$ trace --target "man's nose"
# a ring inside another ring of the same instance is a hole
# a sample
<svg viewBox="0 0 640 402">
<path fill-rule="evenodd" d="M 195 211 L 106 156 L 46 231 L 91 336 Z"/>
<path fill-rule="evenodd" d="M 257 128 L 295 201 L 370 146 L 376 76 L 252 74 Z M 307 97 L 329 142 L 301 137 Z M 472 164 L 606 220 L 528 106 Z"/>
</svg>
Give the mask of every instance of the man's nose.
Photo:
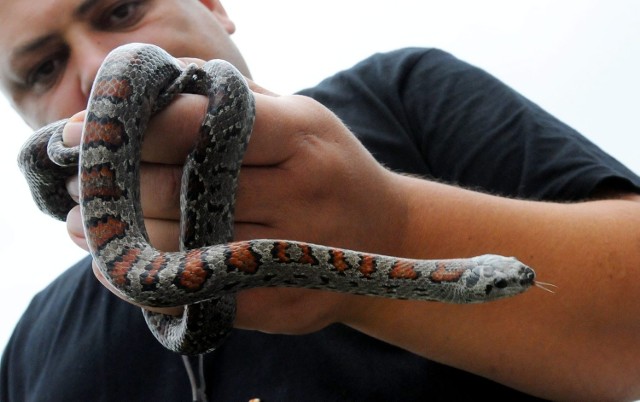
<svg viewBox="0 0 640 402">
<path fill-rule="evenodd" d="M 79 51 L 77 56 L 78 60 L 79 82 L 82 95 L 87 99 L 88 99 L 96 76 L 99 69 L 109 50 L 95 47 L 86 46 Z"/>
<path fill-rule="evenodd" d="M 112 38 L 104 40 L 104 37 L 86 35 L 78 35 L 72 45 L 72 62 L 77 66 L 77 70 L 80 90 L 85 99 L 88 99 L 96 76 L 99 69 L 105 58 L 110 51 L 123 43 L 116 41 Z"/>
</svg>

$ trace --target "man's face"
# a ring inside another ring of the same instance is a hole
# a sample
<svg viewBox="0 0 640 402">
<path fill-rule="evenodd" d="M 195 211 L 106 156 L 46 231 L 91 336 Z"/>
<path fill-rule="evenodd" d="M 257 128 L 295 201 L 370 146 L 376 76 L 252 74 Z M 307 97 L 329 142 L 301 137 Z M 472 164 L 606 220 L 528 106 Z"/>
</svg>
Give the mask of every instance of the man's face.
<svg viewBox="0 0 640 402">
<path fill-rule="evenodd" d="M 248 76 L 247 66 L 229 36 L 235 29 L 218 0 L 46 0 L 35 2 L 20 0 L 1 0 L 0 5 L 0 75 L 0 86 L 25 121 L 34 128 L 71 115 L 85 108 L 90 90 L 98 68 L 109 51 L 123 43 L 140 42 L 157 44 L 176 57 L 194 57 L 206 60 L 216 58 L 227 59 Z"/>
</svg>

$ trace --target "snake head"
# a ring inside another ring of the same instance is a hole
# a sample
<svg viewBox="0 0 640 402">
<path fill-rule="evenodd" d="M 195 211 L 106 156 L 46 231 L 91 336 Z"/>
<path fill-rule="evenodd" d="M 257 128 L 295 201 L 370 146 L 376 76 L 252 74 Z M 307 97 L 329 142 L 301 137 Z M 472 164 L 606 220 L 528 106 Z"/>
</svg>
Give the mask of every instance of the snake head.
<svg viewBox="0 0 640 402">
<path fill-rule="evenodd" d="M 493 300 L 513 296 L 523 292 L 530 288 L 535 282 L 535 274 L 534 270 L 513 257 L 506 257 L 495 255 L 485 255 L 473 258 L 475 265 L 467 276 L 465 283 L 467 287 L 473 289 L 473 294 L 477 295 L 479 301 Z"/>
</svg>

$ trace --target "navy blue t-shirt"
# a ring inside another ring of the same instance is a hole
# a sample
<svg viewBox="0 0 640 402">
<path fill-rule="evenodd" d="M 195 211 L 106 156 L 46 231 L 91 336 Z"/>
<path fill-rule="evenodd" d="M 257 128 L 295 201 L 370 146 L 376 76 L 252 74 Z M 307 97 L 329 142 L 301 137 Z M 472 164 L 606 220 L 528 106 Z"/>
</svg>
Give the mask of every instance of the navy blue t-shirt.
<svg viewBox="0 0 640 402">
<path fill-rule="evenodd" d="M 485 72 L 436 49 L 405 49 L 372 57 L 304 92 L 327 106 L 341 118 L 380 162 L 390 169 L 496 194 L 529 199 L 566 201 L 585 199 L 599 190 L 639 191 L 640 179 L 579 134 Z M 139 309 L 115 298 L 94 279 L 88 257 L 67 271 L 34 298 L 17 327 L 1 359 L 0 401 L 189 401 L 192 393 L 180 355 L 164 350 L 148 331 Z M 475 400 L 485 396 L 495 400 L 537 400 L 487 379 L 424 359 L 340 325 L 335 325 L 306 336 L 283 336 L 236 330 L 223 346 L 203 359 L 209 401 L 247 401 L 258 396 L 263 401 L 456 401 Z"/>
</svg>

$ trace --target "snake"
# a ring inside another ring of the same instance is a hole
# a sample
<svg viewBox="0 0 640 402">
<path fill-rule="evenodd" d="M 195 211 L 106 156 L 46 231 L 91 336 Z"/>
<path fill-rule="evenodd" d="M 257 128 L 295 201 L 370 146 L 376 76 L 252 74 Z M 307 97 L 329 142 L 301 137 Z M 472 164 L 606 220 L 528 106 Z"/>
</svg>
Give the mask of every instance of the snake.
<svg viewBox="0 0 640 402">
<path fill-rule="evenodd" d="M 66 191 L 65 182 L 71 175 L 79 175 L 79 200 L 84 230 L 91 254 L 102 274 L 125 299 L 142 306 L 153 307 L 185 306 L 183 315 L 175 316 L 143 310 L 144 317 L 152 333 L 164 347 L 184 355 L 195 355 L 210 352 L 220 346 L 231 332 L 236 312 L 236 294 L 245 289 L 264 287 L 293 287 L 350 293 L 357 295 L 466 304 L 487 302 L 520 294 L 535 284 L 535 271 L 515 258 L 492 254 L 452 259 L 416 259 L 382 255 L 291 240 L 271 239 L 233 240 L 233 219 L 238 176 L 255 120 L 255 98 L 244 76 L 228 62 L 213 59 L 200 67 L 193 63 L 184 67 L 165 50 L 150 44 L 130 43 L 111 50 L 99 68 L 90 93 L 80 146 L 66 147 L 62 142 L 62 131 L 67 120 L 56 121 L 38 130 L 26 141 L 18 157 L 18 164 L 26 179 L 36 205 L 45 213 L 63 221 L 76 203 Z M 139 170 L 143 137 L 151 117 L 166 107 L 177 95 L 184 93 L 203 95 L 209 100 L 198 138 L 184 165 L 180 193 L 180 251 L 164 252 L 151 245 L 145 227 L 140 199 Z"/>
</svg>

